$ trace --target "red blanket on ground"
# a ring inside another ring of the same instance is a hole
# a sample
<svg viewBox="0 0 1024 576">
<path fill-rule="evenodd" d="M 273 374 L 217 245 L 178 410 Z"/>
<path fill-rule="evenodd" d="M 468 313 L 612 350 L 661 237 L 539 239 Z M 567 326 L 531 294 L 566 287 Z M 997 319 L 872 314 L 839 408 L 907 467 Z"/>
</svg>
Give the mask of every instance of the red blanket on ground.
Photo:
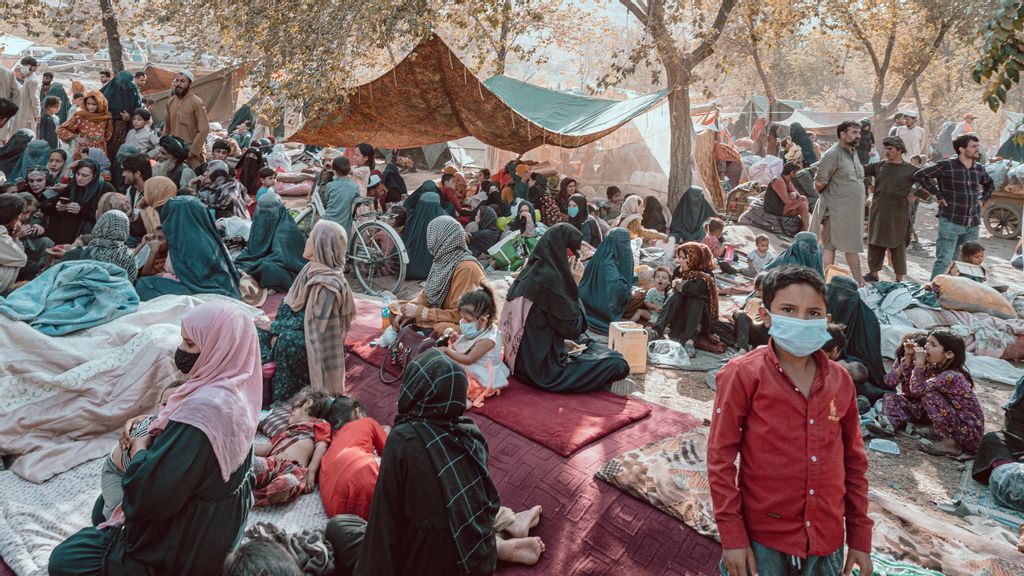
<svg viewBox="0 0 1024 576">
<path fill-rule="evenodd" d="M 481 429 L 489 444 L 491 475 L 500 492 L 502 504 L 519 512 L 537 504 L 543 505 L 542 521 L 532 534 L 543 539 L 547 548 L 539 563 L 532 567 L 502 564 L 498 573 L 505 575 L 549 575 L 570 576 L 593 575 L 637 576 L 648 575 L 717 574 L 721 551 L 719 543 L 698 534 L 681 522 L 597 479 L 592 475 L 610 458 L 662 438 L 685 431 L 700 424 L 695 417 L 650 404 L 650 417 L 623 427 L 567 458 L 480 414 L 468 413 Z M 351 353 L 347 357 L 347 387 L 350 394 L 367 404 L 369 415 L 384 424 L 393 423 L 399 386 L 385 386 L 379 381 L 378 367 Z M 379 305 L 356 299 L 360 318 L 349 334 L 349 345 L 362 341 L 379 330 Z M 590 395 L 565 396 L 571 405 Z"/>
</svg>

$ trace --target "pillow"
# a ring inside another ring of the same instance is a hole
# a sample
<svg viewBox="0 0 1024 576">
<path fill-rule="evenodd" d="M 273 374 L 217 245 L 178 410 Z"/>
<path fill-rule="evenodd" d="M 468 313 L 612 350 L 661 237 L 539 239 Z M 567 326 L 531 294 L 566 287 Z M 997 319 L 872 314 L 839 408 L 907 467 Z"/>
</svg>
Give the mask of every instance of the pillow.
<svg viewBox="0 0 1024 576">
<path fill-rule="evenodd" d="M 697 427 L 684 433 L 657 441 L 609 460 L 595 473 L 596 477 L 680 520 L 700 534 L 719 540 L 719 535 L 713 513 L 706 461 L 708 427 Z"/>
<path fill-rule="evenodd" d="M 258 430 L 270 438 L 274 437 L 278 434 L 284 431 L 287 427 L 291 409 L 291 405 L 281 405 L 273 408 L 260 422 L 258 426 Z"/>
</svg>

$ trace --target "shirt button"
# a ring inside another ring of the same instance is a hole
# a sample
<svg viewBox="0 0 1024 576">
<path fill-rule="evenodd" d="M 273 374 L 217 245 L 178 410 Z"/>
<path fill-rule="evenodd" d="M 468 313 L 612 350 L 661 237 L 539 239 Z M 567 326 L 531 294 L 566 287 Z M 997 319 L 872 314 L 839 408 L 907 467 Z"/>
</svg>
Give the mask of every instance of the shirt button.
<svg viewBox="0 0 1024 576">
<path fill-rule="evenodd" d="M 814 495 L 815 492 L 814 489 L 810 489 L 809 492 L 810 495 Z"/>
<path fill-rule="evenodd" d="M 814 423 L 814 419 L 810 419 L 809 422 L 810 425 L 813 425 Z"/>
<path fill-rule="evenodd" d="M 816 462 L 816 456 L 812 456 L 811 459 L 812 462 Z"/>
<path fill-rule="evenodd" d="M 806 521 L 805 524 L 808 528 L 809 527 L 811 526 L 811 522 L 810 521 Z"/>
<path fill-rule="evenodd" d="M 721 409 L 719 408 L 716 409 L 716 414 L 720 414 L 721 413 Z"/>
</svg>

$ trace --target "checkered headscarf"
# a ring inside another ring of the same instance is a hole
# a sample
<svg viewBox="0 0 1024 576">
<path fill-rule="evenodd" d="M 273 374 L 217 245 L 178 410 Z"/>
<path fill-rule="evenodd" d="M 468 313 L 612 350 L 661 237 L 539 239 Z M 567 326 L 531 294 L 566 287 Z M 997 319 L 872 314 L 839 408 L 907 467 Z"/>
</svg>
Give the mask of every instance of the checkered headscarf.
<svg viewBox="0 0 1024 576">
<path fill-rule="evenodd" d="M 410 426 L 420 438 L 436 473 L 448 511 L 449 524 L 460 556 L 459 564 L 463 574 L 488 574 L 494 571 L 497 557 L 494 524 L 500 501 L 498 492 L 489 476 L 487 443 L 479 429 L 471 419 L 465 417 L 468 381 L 464 369 L 435 348 L 420 355 L 408 365 L 398 401 L 398 414 L 395 421 L 395 432 L 402 426 Z"/>
</svg>

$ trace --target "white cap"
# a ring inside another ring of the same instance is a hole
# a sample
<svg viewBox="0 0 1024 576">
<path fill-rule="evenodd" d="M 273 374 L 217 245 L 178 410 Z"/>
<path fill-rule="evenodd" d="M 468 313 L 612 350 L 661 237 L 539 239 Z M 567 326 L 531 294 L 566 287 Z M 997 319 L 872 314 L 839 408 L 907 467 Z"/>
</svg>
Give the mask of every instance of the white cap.
<svg viewBox="0 0 1024 576">
<path fill-rule="evenodd" d="M 191 81 L 189 82 L 194 82 L 195 79 L 193 73 L 187 70 L 182 70 L 178 73 L 183 75 Z"/>
<path fill-rule="evenodd" d="M 906 110 L 905 112 L 904 110 L 904 115 L 911 118 L 917 118 L 918 115 L 916 110 Z"/>
</svg>

